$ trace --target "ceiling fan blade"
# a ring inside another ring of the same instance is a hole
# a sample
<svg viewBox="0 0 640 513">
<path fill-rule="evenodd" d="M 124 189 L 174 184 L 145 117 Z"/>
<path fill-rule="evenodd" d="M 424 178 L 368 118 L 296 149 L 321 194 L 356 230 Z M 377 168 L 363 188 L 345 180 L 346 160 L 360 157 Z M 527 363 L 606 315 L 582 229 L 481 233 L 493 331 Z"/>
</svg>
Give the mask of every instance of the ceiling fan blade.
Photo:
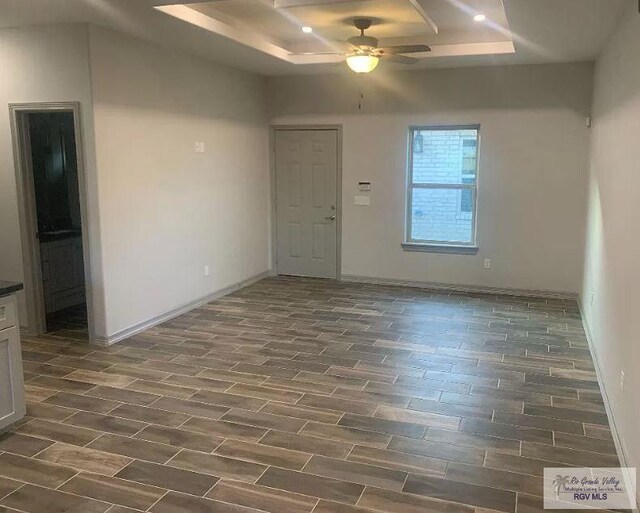
<svg viewBox="0 0 640 513">
<path fill-rule="evenodd" d="M 326 43 L 328 47 L 334 48 L 339 51 L 348 52 L 354 51 L 357 47 L 348 41 L 338 41 L 334 40 Z"/>
<path fill-rule="evenodd" d="M 414 64 L 420 61 L 419 59 L 402 55 L 394 55 L 384 54 L 379 57 L 386 62 L 398 63 L 403 64 Z"/>
<path fill-rule="evenodd" d="M 426 45 L 400 45 L 398 46 L 394 46 L 379 48 L 378 51 L 382 53 L 394 55 L 401 54 L 418 53 L 423 52 L 427 52 L 432 51 L 430 47 Z"/>
<path fill-rule="evenodd" d="M 301 52 L 292 54 L 290 55 L 305 56 L 310 56 L 308 55 L 317 56 L 322 56 L 331 55 L 344 56 L 343 52 L 318 52 L 312 51 L 314 52 Z"/>
</svg>

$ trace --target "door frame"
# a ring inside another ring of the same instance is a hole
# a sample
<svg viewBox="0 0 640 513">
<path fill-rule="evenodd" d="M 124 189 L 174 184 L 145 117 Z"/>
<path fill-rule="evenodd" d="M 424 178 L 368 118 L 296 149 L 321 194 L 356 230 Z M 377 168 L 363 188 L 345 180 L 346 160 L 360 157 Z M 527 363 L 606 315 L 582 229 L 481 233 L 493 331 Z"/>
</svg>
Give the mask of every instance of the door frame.
<svg viewBox="0 0 640 513">
<path fill-rule="evenodd" d="M 9 109 L 18 204 L 25 284 L 24 288 L 27 304 L 27 324 L 29 333 L 39 335 L 46 332 L 46 313 L 42 277 L 40 249 L 36 235 L 37 229 L 37 220 L 30 149 L 30 140 L 26 131 L 27 113 L 68 112 L 73 113 L 77 164 L 81 222 L 81 236 L 83 248 L 83 262 L 85 281 L 85 297 L 87 313 L 89 341 L 95 340 L 91 265 L 90 252 L 89 217 L 87 204 L 88 188 L 85 173 L 85 162 L 80 102 L 36 102 L 32 103 L 9 103 Z"/>
<path fill-rule="evenodd" d="M 271 250 L 272 272 L 278 276 L 277 231 L 277 206 L 276 159 L 275 136 L 277 131 L 335 131 L 337 136 L 336 199 L 336 280 L 341 281 L 342 269 L 341 263 L 342 255 L 342 154 L 343 125 L 339 124 L 313 124 L 309 125 L 301 124 L 276 124 L 270 126 L 269 135 L 271 206 Z"/>
</svg>

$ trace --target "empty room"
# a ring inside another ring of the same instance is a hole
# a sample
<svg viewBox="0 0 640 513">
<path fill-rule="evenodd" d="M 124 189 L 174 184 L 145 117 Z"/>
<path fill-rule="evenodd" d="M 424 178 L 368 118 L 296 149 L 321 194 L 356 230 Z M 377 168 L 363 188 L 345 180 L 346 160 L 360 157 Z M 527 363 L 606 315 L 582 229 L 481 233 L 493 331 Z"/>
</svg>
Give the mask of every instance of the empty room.
<svg viewBox="0 0 640 513">
<path fill-rule="evenodd" d="M 640 246 L 638 242 L 640 189 L 640 4 L 635 0 L 98 0 L 3 0 L 0 4 L 0 513 L 534 513 L 546 510 L 637 511 L 636 467 L 640 462 L 639 378 Z"/>
</svg>

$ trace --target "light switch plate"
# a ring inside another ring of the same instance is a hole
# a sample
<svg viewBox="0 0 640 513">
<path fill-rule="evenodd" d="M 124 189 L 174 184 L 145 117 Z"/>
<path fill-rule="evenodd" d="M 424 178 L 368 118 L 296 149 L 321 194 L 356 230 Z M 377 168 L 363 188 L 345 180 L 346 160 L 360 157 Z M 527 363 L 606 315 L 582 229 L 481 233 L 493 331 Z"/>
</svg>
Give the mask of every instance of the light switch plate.
<svg viewBox="0 0 640 513">
<path fill-rule="evenodd" d="M 368 196 L 355 196 L 354 200 L 354 204 L 358 206 L 369 206 L 370 204 L 370 197 Z"/>
</svg>

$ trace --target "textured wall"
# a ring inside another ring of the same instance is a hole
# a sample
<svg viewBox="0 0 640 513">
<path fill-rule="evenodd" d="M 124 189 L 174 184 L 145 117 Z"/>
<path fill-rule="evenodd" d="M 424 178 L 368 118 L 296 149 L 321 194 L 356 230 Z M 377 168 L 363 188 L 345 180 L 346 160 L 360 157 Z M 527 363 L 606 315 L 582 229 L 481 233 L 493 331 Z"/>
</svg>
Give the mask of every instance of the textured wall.
<svg viewBox="0 0 640 513">
<path fill-rule="evenodd" d="M 585 251 L 585 273 L 582 294 L 583 311 L 592 336 L 592 340 L 601 372 L 601 376 L 630 467 L 640 465 L 640 442 L 638 438 L 640 399 L 640 347 L 638 343 L 638 313 L 640 309 L 640 244 L 637 236 L 640 223 L 640 162 L 638 158 L 638 136 L 640 128 L 640 18 L 635 4 L 625 18 L 622 26 L 598 58 L 595 78 L 587 240 Z M 621 372 L 625 372 L 624 387 L 621 387 Z"/>
<path fill-rule="evenodd" d="M 272 123 L 314 124 L 327 123 L 343 125 L 342 268 L 344 274 L 392 279 L 481 286 L 579 292 L 582 274 L 589 133 L 584 120 L 591 112 L 592 64 L 586 63 L 555 65 L 494 67 L 385 73 L 383 65 L 368 77 L 346 74 L 269 78 L 266 86 Z M 405 233 L 406 179 L 409 126 L 482 125 L 479 161 L 478 255 L 450 255 L 404 252 L 401 246 Z M 358 181 L 372 181 L 371 207 L 354 206 L 354 196 L 358 194 Z M 483 269 L 483 258 L 492 258 L 492 270 Z M 362 92 L 362 109 L 358 108 Z"/>
<path fill-rule="evenodd" d="M 108 336 L 263 272 L 269 269 L 269 181 L 268 136 L 262 78 L 218 65 L 92 25 L 90 29 L 91 62 L 98 170 L 107 321 Z M 205 142 L 205 153 L 195 153 L 195 141 Z M 204 265 L 210 266 L 211 276 L 204 276 Z"/>
<path fill-rule="evenodd" d="M 93 274 L 94 296 L 91 300 L 94 308 L 96 329 L 104 329 L 104 311 L 100 255 L 97 192 L 97 175 L 95 165 L 93 121 L 89 67 L 87 26 L 76 24 L 0 30 L 0 102 L 3 106 L 3 114 L 0 118 L 0 280 L 23 281 L 24 277 L 16 182 L 8 110 L 8 103 L 67 102 L 79 102 L 81 106 L 82 134 L 84 143 L 85 175 L 87 180 L 89 217 L 84 228 L 89 231 L 92 240 L 90 261 Z M 19 294 L 20 324 L 26 326 L 33 323 L 34 319 L 28 319 L 24 294 Z"/>
</svg>

